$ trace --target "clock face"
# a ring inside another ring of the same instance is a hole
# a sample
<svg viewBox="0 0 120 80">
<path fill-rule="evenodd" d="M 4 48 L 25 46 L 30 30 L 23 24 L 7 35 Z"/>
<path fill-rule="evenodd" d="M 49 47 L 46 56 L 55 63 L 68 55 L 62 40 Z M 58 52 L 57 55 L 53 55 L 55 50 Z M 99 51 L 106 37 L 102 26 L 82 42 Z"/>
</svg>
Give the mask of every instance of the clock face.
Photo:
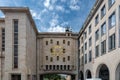
<svg viewBox="0 0 120 80">
<path fill-rule="evenodd" d="M 63 54 L 63 47 L 61 46 L 55 45 L 57 46 L 53 46 L 52 49 L 52 53 L 51 51 L 52 55 L 59 55 Z"/>
</svg>

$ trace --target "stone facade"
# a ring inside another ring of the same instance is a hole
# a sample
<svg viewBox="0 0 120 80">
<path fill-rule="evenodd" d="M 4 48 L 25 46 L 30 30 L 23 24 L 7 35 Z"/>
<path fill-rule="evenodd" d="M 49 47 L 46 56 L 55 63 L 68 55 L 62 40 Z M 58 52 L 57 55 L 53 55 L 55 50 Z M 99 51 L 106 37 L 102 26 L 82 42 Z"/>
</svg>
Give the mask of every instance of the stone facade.
<svg viewBox="0 0 120 80">
<path fill-rule="evenodd" d="M 43 80 L 43 76 L 46 74 L 67 74 L 71 75 L 71 79 L 74 80 L 78 80 L 78 77 L 80 80 L 84 80 L 88 78 L 102 78 L 102 80 L 120 80 L 120 53 L 119 55 L 120 47 L 120 0 L 97 0 L 79 33 L 75 33 L 69 30 L 65 30 L 67 31 L 63 33 L 56 33 L 58 32 L 53 33 L 47 32 L 38 32 L 35 24 L 30 13 L 29 9 L 24 7 L 0 7 L 0 10 L 5 14 L 5 18 L 0 18 L 0 80 Z M 18 27 L 18 31 L 17 29 L 16 27 Z"/>
<path fill-rule="evenodd" d="M 79 38 L 80 46 L 79 44 L 80 58 L 80 75 L 81 79 L 85 79 L 87 78 L 94 77 L 92 78 L 101 77 L 102 79 L 103 80 L 120 80 L 120 76 L 118 79 L 118 75 L 120 75 L 120 68 L 119 63 L 120 65 L 120 53 L 119 55 L 120 47 L 119 49 L 120 43 L 120 8 L 120 0 L 97 0 L 96 3 L 90 13 L 83 27 L 80 31 Z M 102 15 L 102 11 L 104 6 L 105 8 L 105 13 L 103 17 Z M 114 33 L 115 35 L 114 39 L 112 39 L 112 43 L 109 41 L 111 41 L 111 37 Z M 97 22 L 95 21 L 97 16 L 98 14 L 98 22 L 99 23 L 95 24 Z M 106 28 L 102 29 L 102 26 L 105 22 L 105 27 Z M 111 50 L 111 45 L 113 46 L 114 44 L 115 43 L 114 49 L 113 47 Z M 105 41 L 105 43 L 104 48 L 102 42 Z M 103 35 L 102 32 L 104 29 L 105 33 Z M 113 1 L 112 5 L 110 6 L 111 1 Z M 96 47 L 99 45 L 98 50 Z M 90 55 L 90 50 L 92 54 L 91 53 L 91 58 Z M 92 39 L 91 42 L 90 42 L 90 38 Z M 87 48 L 88 49 L 85 49 L 85 45 Z M 113 18 L 111 22 L 111 17 Z M 89 60 L 90 58 L 92 59 L 91 61 Z M 90 25 L 91 27 L 91 32 L 90 29 Z M 115 15 L 115 17 L 113 16 L 111 15 Z M 85 44 L 87 43 L 87 47 Z M 91 43 L 90 47 L 89 44 L 90 43 Z M 103 76 L 102 70 L 104 74 Z M 104 71 L 106 70 L 106 72 L 105 73 Z M 99 37 L 98 38 L 98 39 L 95 38 Z M 105 50 L 104 52 L 102 51 Z M 98 34 L 97 32 L 98 30 Z M 106 69 L 104 70 L 102 69 Z M 111 26 L 112 25 L 114 26 Z M 87 34 L 84 34 L 85 33 Z M 88 37 L 85 37 L 86 36 Z M 96 56 L 97 55 L 99 56 Z M 85 57 L 86 56 L 88 57 Z M 102 78 L 101 76 L 102 75 Z M 104 79 L 103 77 L 104 76 Z"/>
<path fill-rule="evenodd" d="M 77 79 L 78 75 L 77 76 L 78 70 L 78 65 L 77 67 L 78 62 L 77 57 L 78 57 L 77 40 L 78 35 L 77 33 L 67 32 L 65 33 L 39 33 L 39 35 L 37 37 L 37 41 L 38 49 L 37 47 L 38 55 L 37 53 L 38 59 L 38 70 L 37 68 L 38 74 L 39 76 L 43 74 L 52 73 L 57 73 L 70 74 L 75 75 L 76 79 Z"/>
</svg>

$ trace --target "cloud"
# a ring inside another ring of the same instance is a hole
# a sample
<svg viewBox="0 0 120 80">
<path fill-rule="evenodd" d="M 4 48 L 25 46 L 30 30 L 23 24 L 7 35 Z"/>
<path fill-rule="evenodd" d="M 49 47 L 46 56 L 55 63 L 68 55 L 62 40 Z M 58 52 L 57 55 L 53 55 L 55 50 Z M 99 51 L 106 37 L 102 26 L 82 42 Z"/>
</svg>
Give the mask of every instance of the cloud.
<svg viewBox="0 0 120 80">
<path fill-rule="evenodd" d="M 69 9 L 70 8 L 72 10 L 79 10 L 80 8 L 79 4 L 78 6 L 79 0 L 71 0 L 70 3 Z"/>
<path fill-rule="evenodd" d="M 53 15 L 51 21 L 49 23 L 51 27 L 53 27 L 59 24 L 59 19 L 58 21 L 59 17 L 58 14 L 53 13 Z"/>
<path fill-rule="evenodd" d="M 57 25 L 59 23 L 57 19 L 52 19 L 50 22 L 50 26 L 53 27 Z"/>
<path fill-rule="evenodd" d="M 64 21 L 61 25 L 62 26 L 64 26 L 65 27 L 69 25 L 69 23 Z"/>
<path fill-rule="evenodd" d="M 32 10 L 30 10 L 31 13 L 33 18 L 36 19 L 41 20 L 40 14 L 39 16 L 38 13 L 36 11 Z"/>
<path fill-rule="evenodd" d="M 79 10 L 81 8 L 77 5 L 70 5 L 71 10 Z"/>
<path fill-rule="evenodd" d="M 57 5 L 56 8 L 57 12 L 58 11 L 64 12 L 66 10 L 61 6 Z"/>
<path fill-rule="evenodd" d="M 56 27 L 52 27 L 48 28 L 48 30 L 46 31 L 51 32 L 65 32 L 65 28 L 58 25 Z"/>
<path fill-rule="evenodd" d="M 53 4 L 55 4 L 57 0 L 45 0 L 44 3 L 43 3 L 46 8 L 51 11 L 54 10 L 55 5 Z"/>
<path fill-rule="evenodd" d="M 50 4 L 50 0 L 45 0 L 44 5 L 46 8 L 49 8 Z"/>
</svg>

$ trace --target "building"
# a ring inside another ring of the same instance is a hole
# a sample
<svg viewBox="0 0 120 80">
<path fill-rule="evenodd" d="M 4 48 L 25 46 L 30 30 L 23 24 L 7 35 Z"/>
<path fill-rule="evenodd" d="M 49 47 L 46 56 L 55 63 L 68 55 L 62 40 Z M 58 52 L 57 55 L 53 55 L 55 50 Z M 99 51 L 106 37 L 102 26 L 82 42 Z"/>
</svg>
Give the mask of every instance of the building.
<svg viewBox="0 0 120 80">
<path fill-rule="evenodd" d="M 44 80 L 42 79 L 45 74 L 49 74 L 53 73 L 58 74 L 67 74 L 72 76 L 72 80 L 77 80 L 78 78 L 78 65 L 77 67 L 78 63 L 78 49 L 77 45 L 79 44 L 75 44 L 79 41 L 77 40 L 78 38 L 78 34 L 76 33 L 74 33 L 70 31 L 66 31 L 65 33 L 39 33 L 37 36 L 37 59 L 38 59 L 37 63 L 38 65 L 37 70 L 38 76 L 39 76 L 41 80 Z"/>
<path fill-rule="evenodd" d="M 0 41 L 0 66 L 0 80 L 34 80 L 38 79 L 39 80 L 43 80 L 44 75 L 47 74 L 67 74 L 71 75 L 73 80 L 78 79 L 78 68 L 77 64 L 78 60 L 78 46 L 77 48 L 78 42 L 78 33 L 74 33 L 68 29 L 67 28 L 65 33 L 39 33 L 36 28 L 36 26 L 33 20 L 29 10 L 28 8 L 20 7 L 0 7 L 0 10 L 4 13 L 5 17 L 0 19 L 0 36 L 1 34 Z"/>
<path fill-rule="evenodd" d="M 66 74 L 71 75 L 71 80 L 84 80 L 88 78 L 102 78 L 102 80 L 120 80 L 120 52 L 119 54 L 120 48 L 120 0 L 97 0 L 81 29 L 79 33 L 75 33 L 71 31 L 67 28 L 65 33 L 60 33 L 38 32 L 35 24 L 30 13 L 29 9 L 24 7 L 0 7 L 0 10 L 4 13 L 5 17 L 6 18 L 0 18 L 0 80 L 43 80 L 44 75 L 49 74 Z"/>
<path fill-rule="evenodd" d="M 96 2 L 92 9 L 83 26 L 79 33 L 79 43 L 80 61 L 80 79 L 82 80 L 88 78 L 94 78 L 99 77 L 103 79 L 101 80 L 120 80 L 120 52 L 119 54 L 120 50 L 120 0 L 96 0 Z"/>
<path fill-rule="evenodd" d="M 31 77 L 32 74 L 33 78 L 37 77 L 36 76 L 36 42 L 37 29 L 36 29 L 35 25 L 28 8 L 18 8 L 10 7 L 12 8 L 6 7 L 0 7 L 0 8 L 3 12 L 5 14 L 5 18 L 4 19 L 0 19 L 0 53 L 0 60 L 2 64 L 0 68 L 0 80 L 26 80 Z"/>
</svg>

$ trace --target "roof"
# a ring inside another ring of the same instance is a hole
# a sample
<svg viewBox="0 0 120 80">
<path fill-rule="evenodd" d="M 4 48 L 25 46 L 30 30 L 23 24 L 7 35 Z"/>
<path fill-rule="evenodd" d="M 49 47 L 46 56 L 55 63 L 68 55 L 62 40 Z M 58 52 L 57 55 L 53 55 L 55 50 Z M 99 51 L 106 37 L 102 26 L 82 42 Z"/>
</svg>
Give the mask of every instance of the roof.
<svg viewBox="0 0 120 80">
<path fill-rule="evenodd" d="M 0 7 L 0 10 L 5 14 L 7 12 L 22 12 L 26 13 L 29 19 L 31 24 L 33 27 L 33 28 L 36 32 L 37 34 L 38 32 L 38 31 L 34 21 L 30 12 L 29 8 L 27 7 Z"/>
<path fill-rule="evenodd" d="M 63 37 L 68 37 L 66 34 L 68 34 L 68 32 L 41 32 L 42 33 L 39 33 L 37 37 L 39 38 L 42 37 L 50 37 L 48 38 L 53 37 L 60 37 L 58 38 Z M 78 38 L 78 33 L 69 32 L 71 34 L 71 36 L 68 36 L 70 37 L 73 37 Z"/>
</svg>

